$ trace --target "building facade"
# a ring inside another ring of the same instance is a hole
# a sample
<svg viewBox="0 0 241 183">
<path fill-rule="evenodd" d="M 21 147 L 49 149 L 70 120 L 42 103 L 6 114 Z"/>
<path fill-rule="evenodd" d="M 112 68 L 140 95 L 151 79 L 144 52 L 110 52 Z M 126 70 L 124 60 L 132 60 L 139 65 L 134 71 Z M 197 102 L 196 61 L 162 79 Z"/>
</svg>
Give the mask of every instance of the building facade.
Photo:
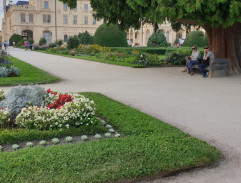
<svg viewBox="0 0 241 183">
<path fill-rule="evenodd" d="M 57 0 L 38 0 L 20 1 L 15 4 L 10 4 L 6 7 L 6 0 L 3 0 L 4 13 L 4 17 L 2 23 L 2 41 L 7 41 L 14 33 L 22 35 L 24 38 L 28 39 L 33 38 L 37 44 L 41 37 L 45 37 L 48 43 L 54 42 L 59 39 L 67 41 L 68 37 L 87 31 L 93 36 L 96 30 L 103 22 L 102 20 L 100 21 L 95 20 L 92 14 L 93 12 L 89 0 L 77 0 L 77 8 L 72 10 L 65 4 Z M 133 46 L 146 46 L 149 38 L 153 32 L 153 26 L 148 24 L 144 24 L 139 30 L 130 29 L 127 32 L 127 39 L 129 44 Z M 186 39 L 186 31 L 183 29 L 182 31 L 176 32 L 172 30 L 170 23 L 166 22 L 163 24 L 159 25 L 159 29 L 162 30 L 166 38 L 169 43 L 173 44 L 176 39 Z"/>
</svg>

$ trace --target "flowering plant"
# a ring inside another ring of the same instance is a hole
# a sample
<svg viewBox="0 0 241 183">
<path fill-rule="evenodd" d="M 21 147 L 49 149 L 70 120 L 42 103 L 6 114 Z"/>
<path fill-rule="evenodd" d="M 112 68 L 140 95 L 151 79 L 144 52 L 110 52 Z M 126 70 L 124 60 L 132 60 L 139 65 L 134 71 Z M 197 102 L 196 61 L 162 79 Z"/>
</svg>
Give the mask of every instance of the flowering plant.
<svg viewBox="0 0 241 183">
<path fill-rule="evenodd" d="M 10 120 L 9 117 L 10 117 L 8 109 L 0 109 L 0 126 L 8 124 Z"/>
<path fill-rule="evenodd" d="M 4 99 L 5 99 L 4 90 L 2 89 L 0 89 L 0 101 Z"/>
<path fill-rule="evenodd" d="M 68 93 L 63 94 L 56 91 L 51 91 L 50 88 L 47 92 L 48 99 L 45 106 L 30 106 L 26 108 L 22 108 L 21 112 L 16 118 L 16 123 L 21 127 L 31 129 L 36 128 L 41 130 L 58 129 L 60 130 L 65 129 L 72 127 L 78 127 L 82 125 L 90 125 L 94 124 L 99 120 L 95 116 L 95 103 L 82 95 L 76 94 L 66 94 Z"/>
</svg>

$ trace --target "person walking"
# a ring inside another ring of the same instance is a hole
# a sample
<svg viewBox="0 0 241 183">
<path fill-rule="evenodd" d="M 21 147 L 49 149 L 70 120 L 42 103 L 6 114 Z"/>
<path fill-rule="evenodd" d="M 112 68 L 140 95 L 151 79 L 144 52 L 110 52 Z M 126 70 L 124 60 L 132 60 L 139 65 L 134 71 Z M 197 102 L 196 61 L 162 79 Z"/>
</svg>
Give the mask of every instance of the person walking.
<svg viewBox="0 0 241 183">
<path fill-rule="evenodd" d="M 212 51 L 210 51 L 208 46 L 205 46 L 204 49 L 204 56 L 203 58 L 198 65 L 199 69 L 202 74 L 204 78 L 208 77 L 208 73 L 205 69 L 208 65 L 209 67 L 209 61 L 214 59 L 214 55 Z"/>
<path fill-rule="evenodd" d="M 14 49 L 15 45 L 15 42 L 14 41 L 12 43 Z"/>
<path fill-rule="evenodd" d="M 30 46 L 29 47 L 32 52 L 32 46 L 33 46 L 32 42 L 30 42 Z"/>
<path fill-rule="evenodd" d="M 198 51 L 197 47 L 195 44 L 192 48 L 192 54 L 189 59 L 184 70 L 181 72 L 185 72 L 189 71 L 188 74 L 189 72 L 191 76 L 192 75 L 194 74 L 193 69 L 193 65 L 195 65 L 199 64 L 199 61 L 198 61 L 201 57 L 200 51 Z"/>
<path fill-rule="evenodd" d="M 28 41 L 26 39 L 24 42 L 25 51 L 28 50 Z"/>
</svg>

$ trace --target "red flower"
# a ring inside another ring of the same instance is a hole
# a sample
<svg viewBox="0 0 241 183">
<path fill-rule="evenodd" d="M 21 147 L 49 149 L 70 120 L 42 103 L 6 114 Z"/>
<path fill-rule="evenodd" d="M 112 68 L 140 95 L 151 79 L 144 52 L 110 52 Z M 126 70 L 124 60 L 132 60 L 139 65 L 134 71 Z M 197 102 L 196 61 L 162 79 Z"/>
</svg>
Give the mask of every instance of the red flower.
<svg viewBox="0 0 241 183">
<path fill-rule="evenodd" d="M 48 108 L 53 109 L 59 109 L 67 102 L 71 102 L 73 100 L 71 96 L 72 95 L 68 95 L 64 94 L 66 95 L 59 95 L 59 98 L 53 103 L 48 106 Z"/>
</svg>

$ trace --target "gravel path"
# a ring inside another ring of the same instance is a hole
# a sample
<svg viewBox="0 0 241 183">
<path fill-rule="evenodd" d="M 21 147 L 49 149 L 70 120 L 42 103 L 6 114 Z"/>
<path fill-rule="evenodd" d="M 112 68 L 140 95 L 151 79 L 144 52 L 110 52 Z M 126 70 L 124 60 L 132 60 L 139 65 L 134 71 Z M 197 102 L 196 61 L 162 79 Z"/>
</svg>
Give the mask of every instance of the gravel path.
<svg viewBox="0 0 241 183">
<path fill-rule="evenodd" d="M 215 182 L 222 183 L 241 183 L 241 76 L 232 76 L 221 78 L 202 78 L 200 74 L 196 74 L 191 76 L 181 72 L 181 68 L 148 68 L 140 69 L 124 67 L 58 56 L 10 48 L 10 54 L 35 66 L 62 78 L 62 82 L 55 84 L 51 84 L 41 85 L 47 89 L 50 87 L 55 90 L 78 92 L 84 91 L 99 92 L 110 97 L 140 110 L 166 122 L 173 125 L 190 134 L 206 141 L 210 144 L 215 146 L 222 151 L 224 157 L 217 167 L 211 168 L 200 169 L 167 178 L 150 181 L 142 181 L 142 183 L 148 182 L 155 183 L 163 182 L 194 183 L 211 183 Z M 9 88 L 3 87 L 2 88 L 9 90 Z"/>
</svg>

